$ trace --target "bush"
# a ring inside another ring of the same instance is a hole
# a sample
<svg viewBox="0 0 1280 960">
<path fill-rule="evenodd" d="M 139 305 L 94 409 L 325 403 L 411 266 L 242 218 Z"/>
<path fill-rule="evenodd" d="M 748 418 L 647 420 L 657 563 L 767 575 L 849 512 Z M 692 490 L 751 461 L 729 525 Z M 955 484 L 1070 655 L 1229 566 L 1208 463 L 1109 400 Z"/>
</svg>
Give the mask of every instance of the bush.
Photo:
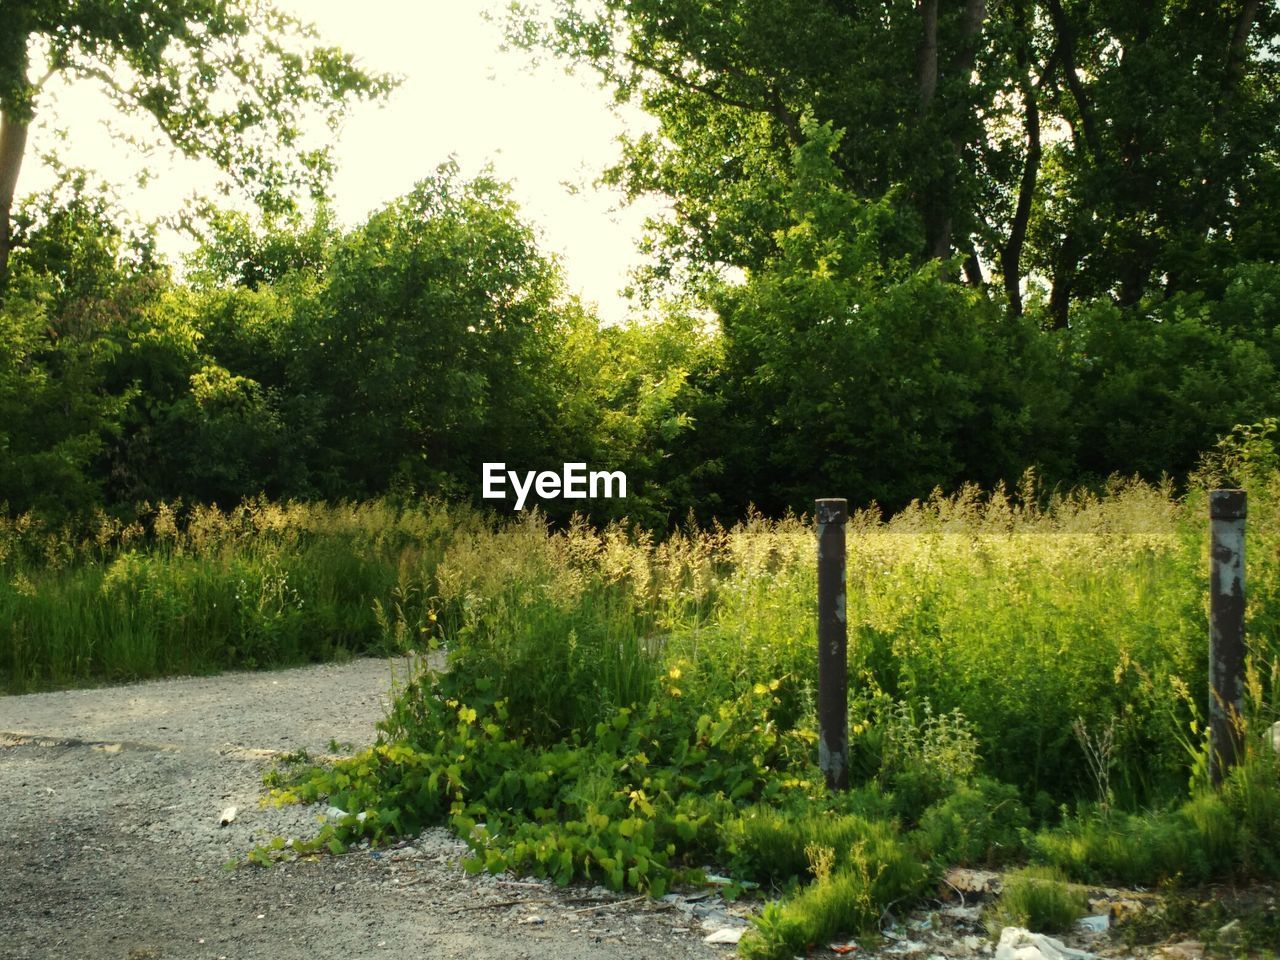
<svg viewBox="0 0 1280 960">
<path fill-rule="evenodd" d="M 998 937 L 1001 930 L 1007 926 L 1023 927 L 1034 932 L 1054 933 L 1069 929 L 1075 920 L 1088 912 L 1088 902 L 1084 892 L 1069 886 L 1063 873 L 1053 868 L 1039 867 L 1028 867 L 1005 876 L 1000 896 L 992 908 L 988 909 L 986 918 L 987 926 L 993 937 Z"/>
<path fill-rule="evenodd" d="M 942 864 L 1001 866 L 1019 857 L 1023 849 L 1023 834 L 1029 824 L 1029 815 L 1015 787 L 986 778 L 979 778 L 972 785 L 960 784 L 951 794 L 925 810 L 913 838 L 925 855 Z"/>
</svg>

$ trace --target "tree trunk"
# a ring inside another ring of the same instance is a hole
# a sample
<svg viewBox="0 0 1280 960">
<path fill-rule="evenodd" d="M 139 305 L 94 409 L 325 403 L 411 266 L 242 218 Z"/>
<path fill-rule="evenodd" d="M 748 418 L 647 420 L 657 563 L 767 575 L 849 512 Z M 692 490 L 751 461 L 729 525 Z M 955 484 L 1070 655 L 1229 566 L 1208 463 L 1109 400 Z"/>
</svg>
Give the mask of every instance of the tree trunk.
<svg viewBox="0 0 1280 960">
<path fill-rule="evenodd" d="M 925 254 L 928 259 L 946 260 L 952 255 L 957 176 L 963 152 L 968 143 L 967 133 L 953 125 L 949 137 L 944 129 L 938 132 L 947 139 L 948 148 L 942 175 L 926 186 L 926 195 L 922 199 L 926 238 Z M 920 120 L 924 124 L 933 111 L 939 82 L 938 28 L 939 0 L 920 0 L 919 8 L 922 20 L 922 36 L 918 54 L 917 75 Z M 985 0 L 966 0 L 959 45 L 955 56 L 948 63 L 947 68 L 967 86 L 976 58 L 977 38 L 986 16 Z"/>
<path fill-rule="evenodd" d="M 985 0 L 966 0 L 960 52 L 956 64 L 958 73 L 964 77 L 972 73 L 976 61 L 977 45 L 975 40 L 986 18 L 987 13 Z"/>
<path fill-rule="evenodd" d="M 953 233 L 957 182 L 965 148 L 969 145 L 968 131 L 958 127 L 953 130 L 951 138 L 950 167 L 943 198 L 945 213 L 938 226 L 931 253 L 935 259 L 945 259 L 951 256 L 953 245 Z M 962 30 L 958 52 L 952 64 L 955 74 L 967 89 L 975 66 L 979 34 L 986 17 L 986 0 L 966 0 Z M 966 104 L 966 113 L 972 115 L 973 105 L 971 101 Z M 966 275 L 970 275 L 970 264 L 965 264 Z M 973 256 L 974 265 L 978 263 L 975 252 Z"/>
<path fill-rule="evenodd" d="M 937 37 L 938 19 L 938 0 L 921 0 L 921 9 L 923 33 L 918 55 L 918 68 L 919 114 L 922 119 L 928 112 L 937 89 L 938 75 L 938 41 Z"/>
<path fill-rule="evenodd" d="M 1067 328 L 1069 324 L 1069 310 L 1075 274 L 1078 262 L 1075 235 L 1069 231 L 1060 246 L 1056 259 L 1050 299 L 1050 315 L 1052 319 L 1052 329 L 1059 330 Z"/>
<path fill-rule="evenodd" d="M 1021 256 L 1025 241 L 1042 156 L 1038 110 L 1034 102 L 1034 93 L 1029 91 L 1025 119 L 1028 147 L 1019 189 L 1018 197 L 1008 239 L 1001 255 L 1001 267 L 1005 289 L 1014 316 L 1022 316 L 1023 304 L 1021 294 Z"/>
<path fill-rule="evenodd" d="M 16 120 L 7 111 L 0 111 L 0 295 L 8 280 L 10 254 L 12 247 L 12 209 L 18 177 L 25 151 L 29 122 Z"/>
<path fill-rule="evenodd" d="M 979 290 L 984 290 L 986 283 L 986 279 L 983 274 L 982 266 L 974 243 L 971 238 L 967 245 L 967 252 L 963 267 L 966 280 L 968 284 Z"/>
<path fill-rule="evenodd" d="M 922 31 L 917 63 L 918 115 L 922 126 L 928 123 L 938 86 L 938 0 L 920 0 Z M 920 199 L 925 231 L 925 257 L 929 259 L 943 259 L 949 249 L 950 221 L 942 183 L 939 177 L 924 185 L 924 194 Z"/>
<path fill-rule="evenodd" d="M 1007 242 L 1001 252 L 1001 268 L 1005 290 L 1014 316 L 1022 316 L 1023 304 L 1021 293 L 1021 260 L 1042 157 L 1040 121 L 1036 89 L 1032 82 L 1030 72 L 1030 43 L 1028 39 L 1019 45 L 1017 56 L 1020 73 L 1019 80 L 1024 102 L 1024 124 L 1027 141 L 1027 150 L 1015 209 Z M 1024 10 L 1019 6 L 1019 28 L 1025 33 L 1028 28 Z"/>
<path fill-rule="evenodd" d="M 1228 52 L 1223 87 L 1223 95 L 1218 105 L 1221 110 L 1239 85 L 1243 76 L 1248 54 L 1247 44 L 1249 34 L 1256 19 L 1260 4 L 1258 0 L 1246 0 L 1237 18 Z"/>
</svg>

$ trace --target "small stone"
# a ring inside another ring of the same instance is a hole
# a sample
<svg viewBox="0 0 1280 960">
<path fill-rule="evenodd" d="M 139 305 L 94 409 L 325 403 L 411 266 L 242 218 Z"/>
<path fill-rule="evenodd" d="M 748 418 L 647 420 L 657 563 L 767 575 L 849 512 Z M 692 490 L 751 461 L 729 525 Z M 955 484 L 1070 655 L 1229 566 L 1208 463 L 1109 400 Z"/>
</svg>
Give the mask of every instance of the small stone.
<svg viewBox="0 0 1280 960">
<path fill-rule="evenodd" d="M 1230 946 L 1237 944 L 1239 942 L 1241 933 L 1241 921 L 1237 918 L 1224 925 L 1217 930 L 1217 938 L 1223 945 Z"/>
<path fill-rule="evenodd" d="M 703 942 L 709 944 L 739 944 L 745 928 L 737 927 L 725 927 L 717 930 L 704 938 Z"/>
<path fill-rule="evenodd" d="M 1142 901 L 1134 899 L 1116 899 L 1109 904 L 1108 913 L 1111 926 L 1118 926 L 1130 921 L 1142 914 L 1146 911 L 1147 907 Z"/>
<path fill-rule="evenodd" d="M 1200 960 L 1204 955 L 1203 944 L 1197 941 L 1183 941 L 1175 944 L 1162 946 L 1159 950 L 1157 955 L 1164 960 Z"/>
<path fill-rule="evenodd" d="M 986 895 L 999 892 L 1001 885 L 1000 875 L 996 872 L 962 868 L 951 868 L 944 875 L 945 880 L 948 885 L 966 894 Z"/>
</svg>

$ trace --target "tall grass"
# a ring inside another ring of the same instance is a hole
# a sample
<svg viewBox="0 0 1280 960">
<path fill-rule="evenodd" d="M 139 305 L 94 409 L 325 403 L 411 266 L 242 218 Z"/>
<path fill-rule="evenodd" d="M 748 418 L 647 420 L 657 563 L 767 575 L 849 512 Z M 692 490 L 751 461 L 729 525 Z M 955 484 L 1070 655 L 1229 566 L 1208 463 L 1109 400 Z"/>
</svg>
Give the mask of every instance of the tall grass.
<svg viewBox="0 0 1280 960">
<path fill-rule="evenodd" d="M 385 503 L 323 505 L 252 502 L 230 511 L 196 507 L 178 524 L 174 511 L 163 505 L 128 525 L 102 515 L 90 529 L 47 528 L 30 515 L 0 522 L 0 688 L 9 692 L 234 668 L 277 666 L 367 652 L 386 652 L 426 637 L 434 569 L 449 539 L 477 519 L 437 504 L 402 510 Z M 380 611 L 390 611 L 402 629 L 388 630 Z"/>
<path fill-rule="evenodd" d="M 811 726 L 814 684 L 814 539 L 805 520 L 751 517 L 731 528 L 680 531 L 662 540 L 618 524 L 599 530 L 578 523 L 552 530 L 534 513 L 502 525 L 445 504 L 275 504 L 254 500 L 230 511 L 199 507 L 178 517 L 163 505 L 129 526 L 103 518 L 89 530 L 48 529 L 29 516 L 0 522 L 0 685 L 11 691 L 243 666 L 265 666 L 410 646 L 434 637 L 453 651 L 456 666 L 486 678 L 522 730 L 546 743 L 591 726 L 622 706 L 645 701 L 660 678 L 675 670 L 679 695 L 693 702 L 717 703 L 765 682 L 777 693 L 771 720 L 783 728 Z M 1202 493 L 1176 499 L 1170 489 L 1123 482 L 1098 495 L 981 494 L 973 489 L 915 504 L 888 520 L 869 510 L 854 514 L 848 532 L 852 752 L 857 769 L 887 777 L 893 750 L 891 714 L 924 728 L 960 716 L 975 738 L 983 771 L 1040 799 L 1041 812 L 1095 789 L 1076 729 L 1116 731 L 1111 787 L 1116 805 L 1131 808 L 1184 790 L 1206 667 L 1207 527 Z M 1280 483 L 1274 478 L 1255 489 L 1249 518 L 1250 655 L 1259 720 L 1272 719 L 1280 678 L 1276 628 L 1280 618 Z M 937 798 L 926 784 L 899 778 L 893 788 L 921 790 L 920 809 Z"/>
</svg>

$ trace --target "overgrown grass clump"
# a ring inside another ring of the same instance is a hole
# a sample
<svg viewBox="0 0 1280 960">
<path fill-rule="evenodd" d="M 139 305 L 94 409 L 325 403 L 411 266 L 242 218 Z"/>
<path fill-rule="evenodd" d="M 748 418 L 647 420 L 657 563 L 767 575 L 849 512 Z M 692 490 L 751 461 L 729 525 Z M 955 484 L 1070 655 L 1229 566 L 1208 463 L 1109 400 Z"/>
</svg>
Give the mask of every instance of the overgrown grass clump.
<svg viewBox="0 0 1280 960">
<path fill-rule="evenodd" d="M 1269 745 L 1256 745 L 1251 760 L 1232 770 L 1220 790 L 1197 789 L 1190 799 L 1150 811 L 1081 815 L 1056 828 L 1039 833 L 1032 846 L 1037 857 L 1083 880 L 1108 883 L 1149 884 L 1165 881 L 1200 883 L 1228 876 L 1280 877 L 1280 769 L 1274 756 L 1268 756 Z"/>
<path fill-rule="evenodd" d="M 1033 866 L 1006 874 L 998 901 L 987 911 L 986 924 L 993 936 L 998 938 L 1001 930 L 1007 926 L 1019 926 L 1035 932 L 1057 933 L 1069 929 L 1074 922 L 1088 912 L 1088 901 L 1084 891 L 1069 884 L 1065 873 L 1053 867 Z"/>
</svg>

